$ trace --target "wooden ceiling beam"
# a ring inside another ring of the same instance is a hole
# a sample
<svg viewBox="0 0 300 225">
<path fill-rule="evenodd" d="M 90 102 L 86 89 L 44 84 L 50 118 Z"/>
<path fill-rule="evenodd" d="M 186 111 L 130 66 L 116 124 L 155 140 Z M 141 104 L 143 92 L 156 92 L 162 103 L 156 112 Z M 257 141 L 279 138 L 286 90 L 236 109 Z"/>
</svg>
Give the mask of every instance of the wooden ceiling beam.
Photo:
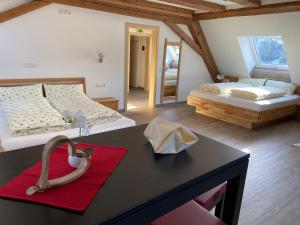
<svg viewBox="0 0 300 225">
<path fill-rule="evenodd" d="M 283 13 L 300 11 L 300 1 L 292 1 L 294 2 L 279 3 L 273 4 L 263 5 L 257 8 L 257 7 L 246 8 L 236 9 L 227 10 L 223 12 L 209 13 L 199 13 L 194 15 L 194 19 L 195 21 L 202 20 L 206 20 L 222 18 L 234 17 L 249 16 L 261 15 L 270 14 Z"/>
<path fill-rule="evenodd" d="M 118 7 L 121 7 L 126 9 L 133 10 L 133 9 L 138 10 L 156 12 L 173 15 L 182 16 L 184 17 L 189 16 L 195 12 L 193 10 L 185 9 L 179 7 L 153 2 L 152 2 L 145 0 L 86 0 L 84 1 L 91 2 L 107 4 Z"/>
<path fill-rule="evenodd" d="M 142 18 L 156 20 L 165 21 L 169 21 L 174 23 L 185 24 L 190 24 L 193 20 L 193 11 L 189 10 L 183 10 L 177 7 L 167 7 L 169 8 L 161 7 L 153 7 L 154 5 L 153 3 L 147 4 L 146 1 L 138 0 L 132 1 L 134 0 L 48 0 L 49 2 L 84 8 L 118 14 L 129 16 Z"/>
<path fill-rule="evenodd" d="M 160 1 L 174 4 L 179 5 L 196 9 L 203 10 L 211 12 L 217 12 L 226 10 L 224 5 L 214 3 L 201 0 L 162 0 Z"/>
<path fill-rule="evenodd" d="M 176 12 L 180 14 L 182 13 L 185 14 L 190 14 L 194 12 L 193 10 L 170 5 L 163 4 L 146 0 L 85 0 L 87 1 L 107 3 L 115 4 L 119 5 L 121 4 L 128 7 L 141 7 L 146 8 L 149 10 L 155 10 L 153 9 L 160 10 L 165 10 L 173 12 L 173 13 Z"/>
<path fill-rule="evenodd" d="M 166 25 L 176 34 L 187 44 L 196 52 L 202 57 L 203 57 L 203 52 L 199 45 L 188 35 L 176 24 L 168 22 L 165 22 Z"/>
<path fill-rule="evenodd" d="M 44 1 L 32 1 L 27 3 L 26 3 L 16 7 L 3 12 L 0 12 L 0 23 L 2 23 L 4 22 L 12 19 L 30 12 L 48 5 L 51 3 Z"/>
<path fill-rule="evenodd" d="M 195 42 L 199 45 L 202 50 L 203 54 L 203 59 L 206 64 L 207 67 L 212 79 L 214 82 L 218 82 L 217 76 L 219 73 L 218 69 L 213 56 L 211 52 L 208 44 L 203 31 L 199 22 L 197 21 L 195 21 L 195 22 L 189 25 L 188 26 L 190 32 Z"/>
<path fill-rule="evenodd" d="M 259 7 L 261 5 L 261 1 L 259 0 L 231 0 L 229 1 L 234 2 L 244 6 L 253 7 Z"/>
</svg>

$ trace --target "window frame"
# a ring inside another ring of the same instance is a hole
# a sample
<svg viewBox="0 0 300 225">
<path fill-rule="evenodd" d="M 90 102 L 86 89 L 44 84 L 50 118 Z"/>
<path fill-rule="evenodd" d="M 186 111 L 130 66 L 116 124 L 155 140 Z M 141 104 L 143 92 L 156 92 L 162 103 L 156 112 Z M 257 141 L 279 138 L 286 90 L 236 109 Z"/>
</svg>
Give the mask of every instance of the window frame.
<svg viewBox="0 0 300 225">
<path fill-rule="evenodd" d="M 254 39 L 255 37 L 266 38 L 279 37 L 283 39 L 282 36 L 251 36 L 251 41 L 252 47 L 254 51 L 256 60 L 256 67 L 272 69 L 283 69 L 287 70 L 289 69 L 288 62 L 287 65 L 281 65 L 265 64 L 261 63 L 259 57 L 256 46 L 255 47 Z M 283 45 L 285 51 L 285 45 L 283 40 L 284 47 Z M 286 55 L 285 56 L 287 59 Z"/>
</svg>

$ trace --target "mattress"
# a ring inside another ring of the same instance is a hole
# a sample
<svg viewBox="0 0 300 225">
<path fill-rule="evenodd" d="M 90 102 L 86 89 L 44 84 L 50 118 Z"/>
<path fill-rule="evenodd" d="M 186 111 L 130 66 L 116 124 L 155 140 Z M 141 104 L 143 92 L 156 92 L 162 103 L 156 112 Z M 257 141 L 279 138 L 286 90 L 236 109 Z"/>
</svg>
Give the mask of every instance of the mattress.
<svg viewBox="0 0 300 225">
<path fill-rule="evenodd" d="M 68 129 L 60 131 L 40 134 L 36 134 L 23 136 L 12 136 L 10 133 L 9 127 L 4 117 L 3 113 L 0 112 L 0 136 L 1 144 L 5 151 L 15 150 L 17 149 L 44 144 L 49 140 L 54 137 L 58 135 L 64 135 L 70 138 L 74 138 L 79 136 L 79 129 Z M 128 127 L 135 126 L 135 121 L 125 117 L 122 117 L 116 121 L 106 123 L 93 126 L 90 130 L 89 129 L 90 134 L 95 134 L 104 132 L 114 130 L 120 129 Z"/>
<path fill-rule="evenodd" d="M 280 107 L 287 106 L 299 103 L 300 101 L 300 96 L 296 95 L 285 95 L 281 97 L 256 101 L 244 99 L 233 97 L 227 94 L 216 94 L 203 91 L 199 90 L 193 90 L 190 94 L 191 96 L 198 97 L 209 100 L 239 107 L 251 110 L 258 112 L 262 112 L 268 110 L 275 109 Z"/>
</svg>

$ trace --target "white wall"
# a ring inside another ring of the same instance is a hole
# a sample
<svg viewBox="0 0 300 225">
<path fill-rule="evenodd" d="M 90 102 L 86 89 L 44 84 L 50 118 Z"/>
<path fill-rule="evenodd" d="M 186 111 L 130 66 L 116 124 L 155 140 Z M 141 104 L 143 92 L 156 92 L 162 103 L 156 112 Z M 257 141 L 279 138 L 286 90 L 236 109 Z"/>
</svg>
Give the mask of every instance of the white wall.
<svg viewBox="0 0 300 225">
<path fill-rule="evenodd" d="M 245 65 L 238 41 L 237 37 L 261 35 L 274 35 L 283 36 L 292 82 L 300 84 L 300 15 L 299 11 L 294 13 L 289 13 L 268 15 L 245 17 L 239 17 L 202 21 L 201 24 L 219 69 L 221 73 L 245 76 L 248 74 L 247 66 Z"/>
<path fill-rule="evenodd" d="M 158 63 L 157 96 L 157 103 L 159 102 L 162 58 L 163 53 L 164 39 L 167 38 L 173 41 L 179 41 L 179 38 L 162 22 L 141 19 L 72 7 L 54 4 L 48 6 L 1 24 L 0 25 L 0 79 L 15 78 L 85 76 L 87 81 L 87 88 L 89 97 L 113 96 L 119 99 L 121 108 L 123 107 L 123 101 L 125 69 L 125 23 L 128 22 L 160 26 Z M 179 91 L 179 100 L 184 101 L 188 95 L 189 91 L 198 87 L 200 83 L 212 81 L 203 60 L 184 43 L 183 50 Z M 104 63 L 98 64 L 96 54 L 98 50 L 105 54 Z M 71 9 L 72 15 L 63 15 L 58 13 L 58 9 Z M 102 82 L 107 85 L 103 88 L 99 88 L 95 86 L 95 82 Z"/>
<path fill-rule="evenodd" d="M 240 48 L 244 61 L 247 71 L 247 72 L 249 76 L 251 72 L 257 64 L 257 61 L 256 56 L 254 51 L 252 42 L 251 37 L 238 37 L 238 41 L 240 46 Z"/>
</svg>

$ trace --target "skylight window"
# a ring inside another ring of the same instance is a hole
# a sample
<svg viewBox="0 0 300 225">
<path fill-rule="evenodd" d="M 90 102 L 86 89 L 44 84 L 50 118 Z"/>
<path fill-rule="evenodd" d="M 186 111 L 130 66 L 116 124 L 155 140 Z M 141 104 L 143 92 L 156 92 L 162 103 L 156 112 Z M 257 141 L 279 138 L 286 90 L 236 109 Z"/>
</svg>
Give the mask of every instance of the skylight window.
<svg viewBox="0 0 300 225">
<path fill-rule="evenodd" d="M 252 37 L 252 40 L 253 44 L 256 54 L 258 65 L 258 66 L 275 67 L 282 67 L 287 68 L 288 66 L 283 40 L 281 36 L 255 36 L 257 37 Z"/>
</svg>

